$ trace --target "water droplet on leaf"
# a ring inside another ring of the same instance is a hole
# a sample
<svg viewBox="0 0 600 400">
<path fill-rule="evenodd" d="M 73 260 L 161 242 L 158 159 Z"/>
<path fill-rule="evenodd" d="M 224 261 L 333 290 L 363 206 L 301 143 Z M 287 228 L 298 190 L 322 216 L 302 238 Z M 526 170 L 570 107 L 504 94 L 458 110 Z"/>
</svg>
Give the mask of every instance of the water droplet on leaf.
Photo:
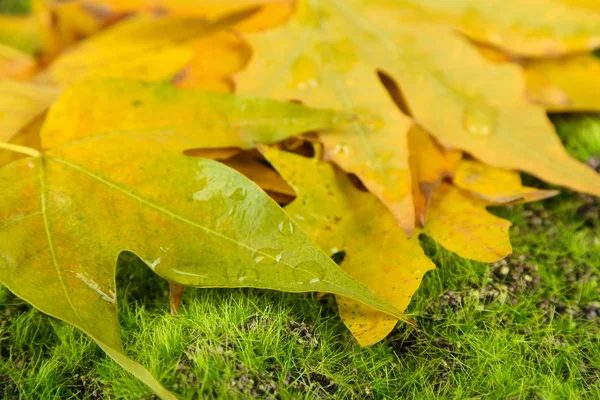
<svg viewBox="0 0 600 400">
<path fill-rule="evenodd" d="M 229 198 L 233 200 L 240 201 L 245 199 L 247 195 L 247 193 L 246 189 L 242 188 L 235 188 L 228 196 Z"/>
<path fill-rule="evenodd" d="M 243 268 L 238 271 L 237 276 L 237 281 L 240 283 L 244 283 L 249 284 L 250 282 L 254 282 L 258 281 L 260 276 L 258 271 L 256 269 L 252 268 Z"/>
<path fill-rule="evenodd" d="M 292 222 L 290 221 L 281 221 L 278 225 L 278 229 L 281 234 L 285 236 L 290 236 L 294 231 L 294 227 Z"/>
<path fill-rule="evenodd" d="M 464 114 L 463 122 L 466 130 L 473 135 L 485 137 L 490 136 L 494 131 L 496 123 L 496 114 L 491 110 L 487 110 L 479 109 L 475 110 L 471 109 L 467 109 Z"/>
<path fill-rule="evenodd" d="M 326 275 L 326 271 L 324 267 L 320 264 L 316 262 L 312 261 L 306 261 L 298 264 L 294 269 L 294 279 L 297 284 L 313 284 L 325 279 Z"/>
<path fill-rule="evenodd" d="M 271 265 L 276 263 L 280 261 L 282 257 L 282 251 L 277 249 L 269 248 L 264 248 L 256 251 L 253 256 L 253 259 L 256 264 L 263 265 Z"/>
</svg>

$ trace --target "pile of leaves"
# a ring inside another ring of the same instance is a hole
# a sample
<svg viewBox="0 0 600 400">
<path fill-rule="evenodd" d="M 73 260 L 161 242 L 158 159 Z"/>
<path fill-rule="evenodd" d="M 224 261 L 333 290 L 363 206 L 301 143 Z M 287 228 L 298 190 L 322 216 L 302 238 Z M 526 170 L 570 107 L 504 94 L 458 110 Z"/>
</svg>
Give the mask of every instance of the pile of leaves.
<svg viewBox="0 0 600 400">
<path fill-rule="evenodd" d="M 177 308 L 183 287 L 248 287 L 335 295 L 341 317 L 360 345 L 367 346 L 384 339 L 400 320 L 415 324 L 404 312 L 425 273 L 435 267 L 420 247 L 419 235 L 426 235 L 457 255 L 482 262 L 496 262 L 511 253 L 508 222 L 489 213 L 485 207 L 544 199 L 558 192 L 522 186 L 519 170 L 551 183 L 600 197 L 600 175 L 567 155 L 546 112 L 600 111 L 600 61 L 591 52 L 600 46 L 600 8 L 595 0 L 531 0 L 524 7 L 519 0 L 225 0 L 87 0 L 73 1 L 33 0 L 31 16 L 0 16 L 0 282 L 33 306 L 86 332 L 115 360 L 149 386 L 162 399 L 174 398 L 147 370 L 124 354 L 119 335 L 115 276 L 116 260 L 123 251 L 135 252 L 153 271 L 171 283 L 173 309 Z"/>
</svg>

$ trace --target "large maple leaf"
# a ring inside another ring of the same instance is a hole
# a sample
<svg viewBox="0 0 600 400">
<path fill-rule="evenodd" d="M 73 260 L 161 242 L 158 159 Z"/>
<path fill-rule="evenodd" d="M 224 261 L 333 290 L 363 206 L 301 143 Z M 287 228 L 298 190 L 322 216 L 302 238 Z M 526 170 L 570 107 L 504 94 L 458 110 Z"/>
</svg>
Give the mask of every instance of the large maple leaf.
<svg viewBox="0 0 600 400">
<path fill-rule="evenodd" d="M 342 251 L 346 254 L 340 265 L 343 269 L 378 293 L 386 300 L 401 310 L 405 310 L 426 272 L 434 268 L 434 264 L 428 260 L 420 246 L 419 233 L 430 236 L 448 249 L 464 257 L 487 262 L 496 261 L 511 253 L 508 231 L 510 222 L 494 216 L 485 210 L 486 203 L 444 183 L 432 198 L 427 223 L 410 238 L 398 226 L 390 212 L 374 195 L 355 188 L 347 176 L 329 163 L 262 146 L 261 151 L 298 194 L 298 198 L 285 208 L 288 213 L 325 252 L 332 255 Z M 366 346 L 378 342 L 387 336 L 399 320 L 343 296 L 337 296 L 340 315 L 360 344 Z"/>
<path fill-rule="evenodd" d="M 403 2 L 380 0 L 331 1 L 305 0 L 300 2 L 296 13 L 286 25 L 270 31 L 247 35 L 256 52 L 249 67 L 236 78 L 237 91 L 284 99 L 297 99 L 309 105 L 350 110 L 360 115 L 350 128 L 321 135 L 327 158 L 360 177 L 366 187 L 386 204 L 406 231 L 412 232 L 413 215 L 406 135 L 412 122 L 402 115 L 378 78 L 378 71 L 384 72 L 397 82 L 405 102 L 415 121 L 436 137 L 443 145 L 463 150 L 491 166 L 527 172 L 549 182 L 600 196 L 600 178 L 592 169 L 573 159 L 566 153 L 543 109 L 527 102 L 523 95 L 524 81 L 518 66 L 496 65 L 484 59 L 468 41 L 443 24 L 435 25 L 415 18 L 403 21 L 408 12 L 401 7 Z M 446 5 L 429 1 L 428 7 L 437 4 L 442 12 Z"/>
</svg>

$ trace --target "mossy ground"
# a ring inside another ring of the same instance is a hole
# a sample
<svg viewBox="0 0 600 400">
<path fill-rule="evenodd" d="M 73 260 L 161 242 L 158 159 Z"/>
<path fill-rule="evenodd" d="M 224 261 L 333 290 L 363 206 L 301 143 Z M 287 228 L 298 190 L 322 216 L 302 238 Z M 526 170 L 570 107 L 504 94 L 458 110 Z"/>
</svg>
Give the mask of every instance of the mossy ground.
<svg viewBox="0 0 600 400">
<path fill-rule="evenodd" d="M 569 399 L 600 399 L 600 228 L 598 200 L 564 190 L 560 196 L 540 203 L 494 209 L 494 213 L 511 220 L 514 254 L 505 261 L 490 265 L 460 259 L 423 237 L 424 245 L 439 269 L 428 273 L 408 310 L 419 323 L 418 329 L 401 324 L 387 340 L 368 348 L 359 348 L 340 320 L 330 299 L 319 302 L 312 296 L 253 290 L 187 290 L 178 316 L 168 315 L 167 286 L 131 255 L 120 260 L 118 279 L 122 333 L 127 353 L 144 364 L 168 387 L 186 399 L 207 398 L 319 398 L 464 399 L 468 398 Z M 9 399 L 151 399 L 153 394 L 106 356 L 91 340 L 70 326 L 41 314 L 2 288 L 0 292 L 0 398 Z M 600 116 L 561 116 L 553 118 L 564 141 L 573 156 L 600 166 Z M 5 8 L 17 9 L 21 0 L 7 0 Z M 528 184 L 542 185 L 529 177 Z"/>
</svg>

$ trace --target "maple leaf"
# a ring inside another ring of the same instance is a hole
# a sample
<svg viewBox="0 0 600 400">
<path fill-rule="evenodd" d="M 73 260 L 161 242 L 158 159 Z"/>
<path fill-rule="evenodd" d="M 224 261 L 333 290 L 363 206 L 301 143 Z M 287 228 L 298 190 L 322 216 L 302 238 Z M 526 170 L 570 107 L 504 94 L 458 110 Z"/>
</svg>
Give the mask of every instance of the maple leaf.
<svg viewBox="0 0 600 400">
<path fill-rule="evenodd" d="M 272 31 L 247 35 L 256 53 L 247 69 L 237 76 L 237 92 L 297 100 L 309 105 L 368 112 L 350 128 L 321 135 L 327 157 L 349 172 L 356 174 L 370 191 L 378 196 L 392 211 L 405 231 L 409 232 L 414 221 L 406 139 L 411 122 L 399 113 L 396 106 L 379 81 L 377 71 L 383 71 L 397 82 L 413 118 L 445 146 L 461 150 L 494 167 L 524 171 L 549 182 L 600 196 L 600 176 L 587 166 L 571 158 L 564 149 L 543 109 L 527 102 L 522 94 L 523 79 L 518 66 L 495 65 L 483 59 L 467 40 L 457 35 L 448 27 L 410 21 L 398 23 L 403 14 L 398 2 L 353 0 L 333 1 L 307 0 L 300 2 L 298 11 L 288 24 Z"/>
<path fill-rule="evenodd" d="M 0 210 L 0 281 L 14 293 L 45 313 L 70 323 L 87 333 L 116 361 L 146 383 L 163 398 L 172 398 L 145 369 L 124 355 L 119 336 L 115 279 L 116 259 L 122 251 L 130 251 L 140 256 L 154 272 L 173 283 L 199 287 L 252 287 L 296 292 L 317 291 L 336 293 L 365 302 L 398 318 L 406 319 L 401 312 L 377 297 L 367 288 L 346 274 L 305 235 L 277 204 L 249 180 L 233 170 L 215 161 L 184 156 L 182 150 L 205 140 L 201 132 L 209 132 L 211 119 L 220 112 L 235 110 L 243 101 L 250 113 L 241 113 L 247 124 L 272 130 L 266 121 L 279 118 L 281 114 L 298 116 L 298 124 L 279 129 L 295 135 L 299 127 L 328 128 L 333 117 L 331 112 L 306 109 L 302 106 L 268 100 L 184 92 L 186 99 L 195 98 L 194 133 L 173 129 L 160 120 L 162 129 L 144 130 L 89 131 L 79 136 L 65 135 L 53 125 L 68 126 L 69 118 L 76 120 L 83 115 L 72 111 L 69 102 L 77 98 L 82 102 L 95 86 L 121 90 L 145 87 L 165 99 L 174 100 L 178 90 L 161 85 L 144 85 L 136 82 L 102 81 L 79 84 L 70 88 L 50 111 L 42 132 L 42 152 L 15 145 L 0 143 L 3 148 L 22 152 L 31 156 L 14 162 L 0 169 L 0 185 L 3 189 Z M 255 128 L 256 140 L 260 138 L 260 128 Z"/>
<path fill-rule="evenodd" d="M 446 183 L 441 184 L 432 197 L 429 215 L 425 227 L 410 238 L 398 227 L 389 211 L 374 195 L 356 189 L 347 176 L 328 163 L 261 146 L 261 152 L 297 193 L 297 199 L 285 207 L 286 211 L 326 253 L 333 254 L 344 251 L 345 256 L 340 265 L 345 271 L 368 286 L 400 310 L 405 310 L 426 272 L 435 267 L 427 258 L 420 247 L 419 234 L 423 233 L 431 237 L 447 249 L 467 258 L 487 262 L 498 261 L 512 252 L 508 232 L 510 222 L 490 214 L 484 207 L 490 204 L 465 194 Z M 397 319 L 342 296 L 336 296 L 341 317 L 361 345 L 366 346 L 376 343 L 386 337 L 397 323 Z"/>
<path fill-rule="evenodd" d="M 325 161 L 307 158 L 261 145 L 261 152 L 297 193 L 297 199 L 285 207 L 286 211 L 321 249 L 330 255 L 340 252 L 346 253 L 340 267 L 379 294 L 384 299 L 402 311 L 407 307 L 413 294 L 418 288 L 424 274 L 435 267 L 427 258 L 420 247 L 418 235 L 408 238 L 389 211 L 373 194 L 356 189 L 346 175 Z M 341 317 L 361 345 L 366 346 L 376 343 L 386 337 L 396 324 L 398 320 L 342 296 L 336 296 Z"/>
</svg>

